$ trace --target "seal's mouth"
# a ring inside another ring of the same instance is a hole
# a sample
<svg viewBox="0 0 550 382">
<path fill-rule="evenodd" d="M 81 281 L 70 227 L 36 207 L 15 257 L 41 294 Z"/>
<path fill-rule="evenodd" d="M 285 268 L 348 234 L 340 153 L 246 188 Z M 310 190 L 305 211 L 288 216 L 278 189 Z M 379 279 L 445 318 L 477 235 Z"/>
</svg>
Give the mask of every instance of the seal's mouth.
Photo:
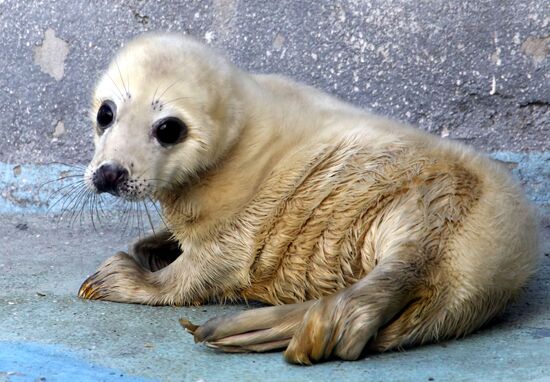
<svg viewBox="0 0 550 382">
<path fill-rule="evenodd" d="M 116 189 L 112 190 L 106 191 L 110 194 L 117 197 L 120 197 L 120 193 L 118 189 Z"/>
</svg>

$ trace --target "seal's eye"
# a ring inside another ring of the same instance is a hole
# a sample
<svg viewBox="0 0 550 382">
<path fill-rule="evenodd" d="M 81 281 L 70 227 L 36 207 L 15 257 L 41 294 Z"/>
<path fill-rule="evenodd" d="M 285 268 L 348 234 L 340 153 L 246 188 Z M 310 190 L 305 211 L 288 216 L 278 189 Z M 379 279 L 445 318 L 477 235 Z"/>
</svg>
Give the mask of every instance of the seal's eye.
<svg viewBox="0 0 550 382">
<path fill-rule="evenodd" d="M 164 146 L 177 144 L 182 141 L 186 137 L 187 133 L 187 127 L 184 122 L 177 118 L 173 117 L 168 117 L 157 122 L 153 127 L 153 134 L 159 143 Z"/>
<path fill-rule="evenodd" d="M 107 129 L 113 122 L 115 118 L 115 113 L 116 105 L 111 101 L 105 101 L 100 107 L 98 111 L 96 119 L 98 125 L 101 130 Z"/>
</svg>

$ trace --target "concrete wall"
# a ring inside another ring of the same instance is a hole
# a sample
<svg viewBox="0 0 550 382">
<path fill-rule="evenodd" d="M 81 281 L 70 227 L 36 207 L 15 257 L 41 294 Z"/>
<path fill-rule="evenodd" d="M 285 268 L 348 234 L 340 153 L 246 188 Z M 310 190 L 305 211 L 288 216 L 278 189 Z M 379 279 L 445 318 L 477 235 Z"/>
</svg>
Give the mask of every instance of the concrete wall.
<svg viewBox="0 0 550 382">
<path fill-rule="evenodd" d="M 0 162 L 8 167 L 55 162 L 84 163 L 92 156 L 91 133 L 87 114 L 89 97 L 95 80 L 115 52 L 129 38 L 146 30 L 175 30 L 194 35 L 226 52 L 236 64 L 251 71 L 283 73 L 323 89 L 351 102 L 411 123 L 441 136 L 464 141 L 484 150 L 543 155 L 537 164 L 547 169 L 550 131 L 550 0 L 511 0 L 414 1 L 410 0 L 302 1 L 249 1 L 215 0 L 211 1 L 81 0 L 28 1 L 0 0 L 0 154 Z M 15 174 L 4 174 L 4 187 L 19 187 Z M 548 171 L 542 179 L 543 185 L 548 185 Z"/>
</svg>

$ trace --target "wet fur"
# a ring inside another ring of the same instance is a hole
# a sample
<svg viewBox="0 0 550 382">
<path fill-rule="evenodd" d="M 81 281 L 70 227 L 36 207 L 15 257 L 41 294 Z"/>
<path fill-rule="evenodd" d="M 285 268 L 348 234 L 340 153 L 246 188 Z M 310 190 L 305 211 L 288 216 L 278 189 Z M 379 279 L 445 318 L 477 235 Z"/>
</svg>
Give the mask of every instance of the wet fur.
<svg viewBox="0 0 550 382">
<path fill-rule="evenodd" d="M 125 117 L 133 122 L 115 126 L 110 137 L 96 137 L 96 155 L 89 168 L 90 175 L 101 161 L 115 159 L 127 165 L 154 164 L 142 178 L 146 184 L 140 192 L 160 201 L 169 231 L 136 242 L 129 252 L 112 256 L 82 285 L 79 295 L 86 298 L 157 305 L 186 305 L 229 300 L 255 300 L 278 306 L 211 320 L 202 326 L 182 322 L 197 340 L 226 351 L 261 351 L 286 348 L 285 357 L 291 362 L 307 364 L 331 358 L 356 359 L 367 350 L 381 351 L 468 334 L 496 316 L 520 290 L 536 267 L 537 227 L 530 205 L 502 166 L 455 142 L 441 140 L 412 128 L 361 110 L 280 76 L 248 74 L 237 69 L 216 53 L 185 37 L 159 34 L 140 37 L 121 52 L 96 91 L 98 99 L 114 92 L 111 81 L 121 87 L 126 76 L 137 93 L 125 102 Z M 179 100 L 164 108 L 183 116 L 190 128 L 189 139 L 169 153 L 144 145 L 150 123 L 145 107 L 153 92 L 152 84 L 181 81 L 170 89 L 170 98 Z M 122 139 L 124 133 L 136 138 Z"/>
</svg>

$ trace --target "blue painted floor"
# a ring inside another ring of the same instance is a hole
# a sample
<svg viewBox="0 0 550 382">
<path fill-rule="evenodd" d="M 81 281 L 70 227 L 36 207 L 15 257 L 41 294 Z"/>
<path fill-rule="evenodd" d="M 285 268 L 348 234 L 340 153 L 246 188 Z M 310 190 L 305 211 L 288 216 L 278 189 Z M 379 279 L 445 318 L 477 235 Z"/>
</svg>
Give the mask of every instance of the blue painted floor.
<svg viewBox="0 0 550 382">
<path fill-rule="evenodd" d="M 66 348 L 58 346 L 20 342 L 0 342 L 0 377 L 13 382 L 64 381 L 94 382 L 101 381 L 146 382 L 150 379 L 126 376 L 122 371 L 111 369 L 96 365 L 83 359 Z"/>
</svg>

